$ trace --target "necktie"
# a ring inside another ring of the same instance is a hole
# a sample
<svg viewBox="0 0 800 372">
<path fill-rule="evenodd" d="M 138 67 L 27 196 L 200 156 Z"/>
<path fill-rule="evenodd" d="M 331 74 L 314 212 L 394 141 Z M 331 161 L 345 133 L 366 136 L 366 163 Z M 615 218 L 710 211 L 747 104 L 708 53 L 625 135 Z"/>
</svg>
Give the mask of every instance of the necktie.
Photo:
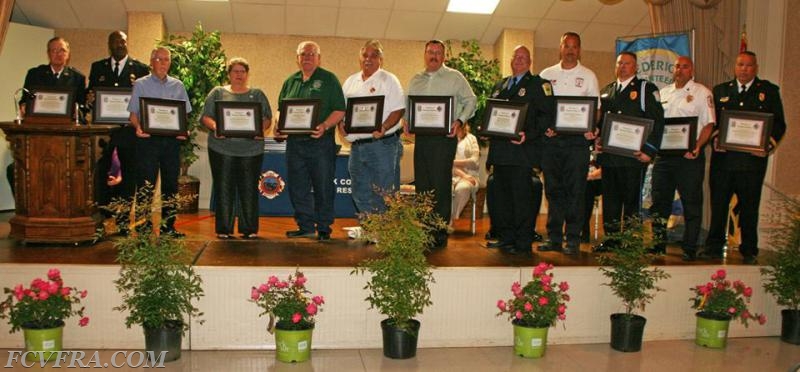
<svg viewBox="0 0 800 372">
<path fill-rule="evenodd" d="M 115 76 L 119 76 L 119 61 L 115 61 L 115 65 L 113 71 Z"/>
<path fill-rule="evenodd" d="M 620 93 L 623 89 L 623 85 L 619 83 L 617 83 L 617 93 Z"/>
<path fill-rule="evenodd" d="M 746 85 L 742 84 L 744 85 L 741 85 L 741 87 L 740 94 L 744 94 L 745 93 L 747 89 Z"/>
</svg>

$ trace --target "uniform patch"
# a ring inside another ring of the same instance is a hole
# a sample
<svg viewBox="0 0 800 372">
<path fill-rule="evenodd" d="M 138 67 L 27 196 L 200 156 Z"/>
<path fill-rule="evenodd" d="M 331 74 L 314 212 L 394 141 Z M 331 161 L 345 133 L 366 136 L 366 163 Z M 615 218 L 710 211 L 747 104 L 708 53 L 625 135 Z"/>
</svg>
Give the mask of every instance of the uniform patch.
<svg viewBox="0 0 800 372">
<path fill-rule="evenodd" d="M 631 100 L 636 100 L 638 97 L 638 92 L 634 90 L 630 92 L 629 96 Z"/>
<path fill-rule="evenodd" d="M 321 88 L 322 86 L 322 81 L 320 80 L 315 80 L 312 84 L 312 88 L 317 90 Z"/>
<path fill-rule="evenodd" d="M 766 97 L 765 98 L 765 93 L 761 92 L 762 93 L 759 93 L 758 97 L 759 101 L 764 102 Z"/>
<path fill-rule="evenodd" d="M 726 97 L 721 97 L 719 100 L 720 103 L 726 103 L 730 100 L 728 96 L 724 96 Z"/>
<path fill-rule="evenodd" d="M 552 96 L 552 85 L 548 82 L 546 82 L 541 85 L 546 96 Z"/>
<path fill-rule="evenodd" d="M 583 86 L 584 80 L 584 79 L 579 77 L 575 79 L 575 86 L 579 88 Z M 553 83 L 555 83 L 555 80 L 553 80 Z"/>
<path fill-rule="evenodd" d="M 260 194 L 268 199 L 274 199 L 284 190 L 285 186 L 285 182 L 279 174 L 271 170 L 265 172 L 260 176 L 258 188 Z"/>
<path fill-rule="evenodd" d="M 689 95 L 686 97 L 686 101 L 689 103 L 691 103 L 694 99 L 695 98 L 691 95 Z"/>
<path fill-rule="evenodd" d="M 526 90 L 523 86 L 523 88 L 520 88 L 518 92 L 518 96 L 523 97 L 526 95 Z"/>
<path fill-rule="evenodd" d="M 98 80 L 100 82 L 104 82 L 106 79 L 105 75 L 101 75 Z"/>
</svg>

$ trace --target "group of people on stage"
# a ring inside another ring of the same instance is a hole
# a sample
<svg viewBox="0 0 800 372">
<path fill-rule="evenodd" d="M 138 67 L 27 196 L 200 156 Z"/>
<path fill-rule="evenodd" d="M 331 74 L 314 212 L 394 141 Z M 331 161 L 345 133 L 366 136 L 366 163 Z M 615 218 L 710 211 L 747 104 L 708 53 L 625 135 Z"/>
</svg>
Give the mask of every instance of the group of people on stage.
<svg viewBox="0 0 800 372">
<path fill-rule="evenodd" d="M 636 76 L 637 56 L 625 51 L 616 57 L 615 80 L 601 89 L 594 72 L 580 63 L 581 39 L 577 33 L 567 32 L 560 38 L 560 61 L 537 75 L 531 72 L 531 51 L 523 45 L 513 49 L 510 62 L 512 74 L 496 82 L 490 98 L 527 103 L 525 120 L 517 139 L 491 137 L 486 167 L 492 172 L 487 192 L 492 240 L 486 246 L 514 254 L 530 254 L 535 240 L 542 174 L 549 204 L 546 227 L 548 240 L 538 245 L 537 250 L 578 254 L 580 242 L 588 238 L 586 211 L 587 175 L 593 145 L 602 171 L 601 187 L 605 233 L 619 232 L 624 216 L 639 214 L 645 167 L 653 162 L 651 214 L 668 217 L 676 190 L 682 197 L 686 226 L 682 244 L 684 260 L 696 259 L 702 211 L 706 143 L 713 143 L 710 177 L 712 210 L 710 230 L 703 255 L 712 258 L 721 257 L 725 242 L 729 200 L 735 193 L 739 199 L 742 242 L 739 248 L 747 263 L 754 263 L 758 252 L 757 225 L 761 189 L 768 157 L 722 150 L 715 139 L 716 119 L 723 110 L 757 111 L 774 114 L 767 155 L 775 149 L 786 129 L 778 86 L 757 77 L 758 67 L 755 54 L 746 51 L 737 55 L 733 79 L 710 90 L 693 80 L 693 61 L 683 55 L 674 62 L 674 82 L 662 89 Z M 349 76 L 341 86 L 336 75 L 321 67 L 321 47 L 311 40 L 299 43 L 296 53 L 299 70 L 285 79 L 278 100 L 301 98 L 319 100 L 319 121 L 309 134 L 286 134 L 274 129 L 276 138 L 287 140 L 286 153 L 290 199 L 298 228 L 286 232 L 286 237 L 330 240 L 334 213 L 335 132 L 337 128 L 351 145 L 349 164 L 354 202 L 359 213 L 379 213 L 386 209 L 381 193 L 399 189 L 402 122 L 406 113 L 406 95 L 453 96 L 452 129 L 448 135 L 416 134 L 414 157 L 415 191 L 433 193 L 436 214 L 451 223 L 478 184 L 478 145 L 466 125 L 475 113 L 477 98 L 462 74 L 444 64 L 446 45 L 439 39 L 426 42 L 423 55 L 424 69 L 412 77 L 405 92 L 396 76 L 382 68 L 384 51 L 380 41 L 370 39 L 359 51 L 360 71 Z M 161 176 L 161 191 L 165 198 L 176 194 L 179 164 L 178 149 L 182 137 L 152 136 L 141 129 L 139 97 L 185 100 L 187 113 L 193 110 L 182 82 L 169 76 L 170 50 L 156 47 L 150 55 L 150 68 L 127 55 L 127 35 L 117 30 L 108 37 L 109 56 L 92 64 L 88 88 L 83 75 L 67 65 L 70 45 L 60 36 L 48 41 L 48 63 L 29 70 L 24 86 L 72 86 L 77 101 L 92 107 L 95 87 L 132 87 L 129 125 L 113 130 L 107 152 L 117 152 L 123 180 L 112 174 L 108 184 L 116 184 L 114 196 L 130 197 L 136 188 Z M 258 102 L 265 132 L 272 122 L 272 109 L 264 91 L 248 86 L 249 63 L 241 58 L 232 58 L 227 66 L 229 84 L 215 88 L 208 94 L 200 121 L 209 130 L 208 147 L 216 198 L 216 233 L 219 239 L 232 239 L 237 214 L 239 233 L 248 240 L 258 236 L 258 181 L 263 154 L 263 138 L 226 138 L 217 134 L 216 104 L 220 101 Z M 598 97 L 597 125 L 610 113 L 650 119 L 655 124 L 641 149 L 629 157 L 603 152 L 598 129 L 579 134 L 567 134 L 555 132 L 555 96 Z M 383 95 L 382 126 L 371 133 L 346 133 L 344 120 L 347 98 Z M 665 118 L 698 116 L 697 146 L 681 155 L 659 154 Z M 446 247 L 449 231 L 444 228 L 433 233 L 433 247 Z M 176 234 L 173 211 L 165 211 L 164 232 Z M 593 247 L 598 252 L 615 249 L 614 240 Z M 663 238 L 667 227 L 657 221 L 653 231 Z M 665 245 L 656 245 L 654 252 L 665 252 Z"/>
</svg>

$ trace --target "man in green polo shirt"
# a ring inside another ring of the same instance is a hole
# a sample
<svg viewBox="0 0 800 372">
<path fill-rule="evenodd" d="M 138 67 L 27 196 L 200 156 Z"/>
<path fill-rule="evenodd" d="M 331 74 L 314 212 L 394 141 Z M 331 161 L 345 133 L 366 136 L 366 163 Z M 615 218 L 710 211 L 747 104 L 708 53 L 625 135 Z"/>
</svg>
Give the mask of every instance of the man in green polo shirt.
<svg viewBox="0 0 800 372">
<path fill-rule="evenodd" d="M 297 62 L 300 70 L 287 78 L 283 84 L 279 97 L 279 104 L 286 98 L 320 99 L 319 116 L 320 120 L 311 134 L 289 134 L 286 149 L 290 201 L 294 209 L 298 229 L 286 232 L 287 238 L 316 238 L 320 241 L 330 240 L 331 229 L 334 219 L 334 208 L 335 188 L 333 183 L 336 157 L 335 128 L 344 116 L 346 107 L 343 92 L 338 79 L 334 74 L 320 67 L 321 58 L 319 45 L 311 41 L 303 41 L 297 47 Z"/>
</svg>

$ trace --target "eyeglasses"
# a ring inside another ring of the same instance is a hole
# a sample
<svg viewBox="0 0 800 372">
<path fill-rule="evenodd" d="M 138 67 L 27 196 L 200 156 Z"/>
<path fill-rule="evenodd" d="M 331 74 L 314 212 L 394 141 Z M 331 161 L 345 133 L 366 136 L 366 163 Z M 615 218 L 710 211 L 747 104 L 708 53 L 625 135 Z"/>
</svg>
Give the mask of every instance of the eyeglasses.
<svg viewBox="0 0 800 372">
<path fill-rule="evenodd" d="M 298 56 L 306 58 L 311 58 L 319 55 L 318 53 L 314 52 L 305 52 L 298 54 Z"/>
</svg>

